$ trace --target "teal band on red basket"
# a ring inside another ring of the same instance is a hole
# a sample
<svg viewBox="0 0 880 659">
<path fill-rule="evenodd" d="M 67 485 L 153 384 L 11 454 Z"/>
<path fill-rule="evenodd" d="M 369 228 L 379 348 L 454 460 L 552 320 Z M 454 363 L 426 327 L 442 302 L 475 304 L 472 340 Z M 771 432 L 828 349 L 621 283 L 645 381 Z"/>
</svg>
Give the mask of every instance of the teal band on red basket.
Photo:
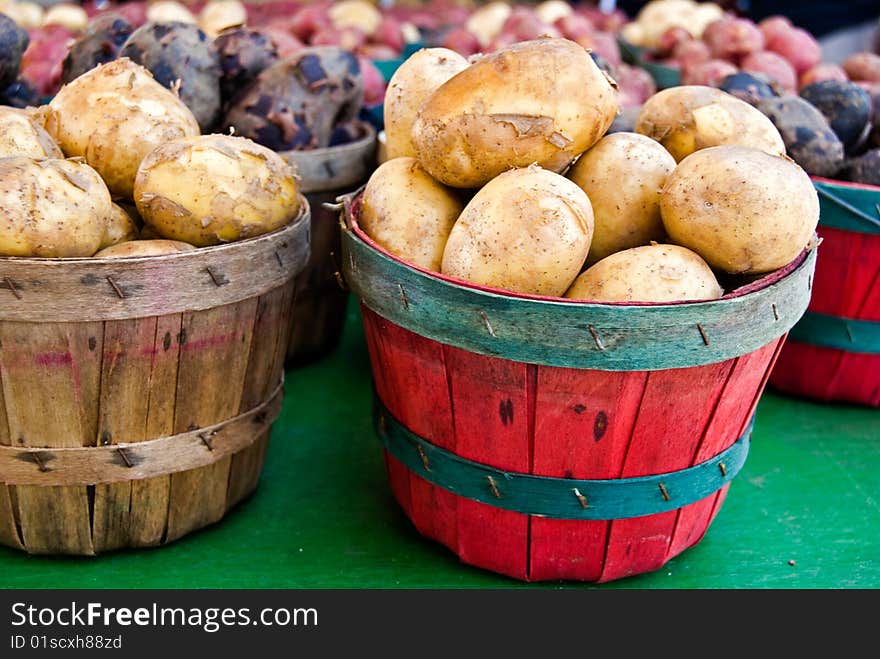
<svg viewBox="0 0 880 659">
<path fill-rule="evenodd" d="M 689 468 L 657 475 L 629 478 L 593 480 L 556 478 L 502 471 L 487 465 L 468 460 L 436 446 L 411 432 L 393 417 L 377 396 L 374 400 L 374 423 L 376 431 L 388 452 L 421 478 L 463 497 L 510 511 L 554 519 L 585 520 L 605 520 L 629 518 L 671 511 L 701 500 L 721 489 L 738 474 L 746 460 L 754 419 L 750 423 L 744 434 L 725 451 L 708 460 Z"/>
<path fill-rule="evenodd" d="M 877 191 L 854 187 L 843 187 L 814 180 L 814 185 L 820 198 L 821 208 L 819 226 L 860 233 L 875 234 L 880 235 L 880 210 Z"/>
<path fill-rule="evenodd" d="M 880 354 L 880 322 L 845 318 L 813 312 L 807 312 L 789 333 L 789 340 L 805 343 L 821 347 L 838 349 L 843 351 L 872 354 Z"/>
<path fill-rule="evenodd" d="M 812 249 L 792 272 L 761 289 L 737 297 L 684 304 L 652 305 L 617 305 L 529 299 L 466 286 L 419 271 L 382 253 L 362 240 L 352 229 L 342 230 L 342 267 L 347 284 L 365 306 L 392 323 L 430 339 L 480 354 L 541 365 L 614 371 L 653 370 L 699 366 L 738 357 L 762 348 L 789 331 L 808 306 L 817 250 Z"/>
</svg>

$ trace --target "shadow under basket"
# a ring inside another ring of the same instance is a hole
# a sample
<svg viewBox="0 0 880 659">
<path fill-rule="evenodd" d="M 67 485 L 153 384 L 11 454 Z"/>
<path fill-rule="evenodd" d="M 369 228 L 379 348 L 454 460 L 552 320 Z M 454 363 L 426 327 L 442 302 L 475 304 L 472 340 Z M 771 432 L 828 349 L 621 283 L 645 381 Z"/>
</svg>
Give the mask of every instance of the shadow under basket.
<svg viewBox="0 0 880 659">
<path fill-rule="evenodd" d="M 820 202 L 820 220 L 817 232 L 822 240 L 822 254 L 817 263 L 812 296 L 807 312 L 791 331 L 789 338 L 771 375 L 770 385 L 777 390 L 796 396 L 824 402 L 841 402 L 880 407 L 880 187 L 861 185 L 820 178 L 813 178 Z"/>
<path fill-rule="evenodd" d="M 345 321 L 348 293 L 343 287 L 340 271 L 340 243 L 339 212 L 325 208 L 324 203 L 335 204 L 339 196 L 350 193 L 363 185 L 375 167 L 376 145 L 376 130 L 368 122 L 359 122 L 363 137 L 355 141 L 342 145 L 305 151 L 288 151 L 280 153 L 296 166 L 300 180 L 300 189 L 308 199 L 311 210 L 311 253 L 308 263 L 296 279 L 296 292 L 291 319 L 292 326 L 286 360 L 289 366 L 301 365 L 323 357 L 339 345 Z"/>
<path fill-rule="evenodd" d="M 122 548 L 160 546 L 217 521 L 257 487 L 272 425 L 282 406 L 283 370 L 295 276 L 307 262 L 309 246 L 309 207 L 303 197 L 300 217 L 273 233 L 233 243 L 162 256 L 64 259 L 0 258 L 0 510 L 0 543 L 29 553 L 91 555 Z"/>
<path fill-rule="evenodd" d="M 746 457 L 753 415 L 786 332 L 806 310 L 816 251 L 807 249 L 791 265 L 714 301 L 671 304 L 601 304 L 517 295 L 466 284 L 412 266 L 383 251 L 357 227 L 358 197 L 344 210 L 343 261 L 345 277 L 360 300 L 375 389 L 375 429 L 384 446 L 390 489 L 420 534 L 446 545 L 464 562 L 524 581 L 564 580 L 606 582 L 657 569 L 702 538 Z"/>
</svg>

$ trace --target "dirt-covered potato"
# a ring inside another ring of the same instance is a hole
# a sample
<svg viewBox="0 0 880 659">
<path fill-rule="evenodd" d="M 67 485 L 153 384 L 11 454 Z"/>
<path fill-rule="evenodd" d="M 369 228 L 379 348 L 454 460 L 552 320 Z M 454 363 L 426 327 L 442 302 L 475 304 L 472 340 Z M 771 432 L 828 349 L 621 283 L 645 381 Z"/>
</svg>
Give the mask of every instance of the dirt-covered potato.
<svg viewBox="0 0 880 659">
<path fill-rule="evenodd" d="M 404 156 L 415 157 L 416 151 L 411 139 L 413 123 L 421 103 L 436 89 L 454 75 L 465 69 L 469 65 L 466 58 L 450 49 L 439 47 L 421 49 L 405 60 L 392 75 L 388 83 L 383 107 L 388 157 L 393 158 Z"/>
<path fill-rule="evenodd" d="M 152 226 L 161 237 L 189 243 L 198 247 L 236 241 L 270 232 L 293 220 L 300 212 L 302 201 L 294 167 L 277 153 L 246 138 L 219 134 L 210 134 L 176 139 L 159 146 L 148 154 L 140 164 L 134 184 L 134 201 L 144 222 Z"/>
<path fill-rule="evenodd" d="M 681 161 L 669 177 L 661 195 L 661 218 L 671 241 L 694 250 L 713 267 L 730 274 L 753 274 L 770 272 L 789 263 L 807 246 L 814 234 L 819 218 L 818 195 L 807 173 L 789 158 L 770 155 L 760 150 L 736 145 L 726 145 L 699 150 Z"/>
<path fill-rule="evenodd" d="M 869 185 L 880 186 L 880 148 L 874 148 L 869 150 L 857 157 L 852 158 L 847 161 L 844 169 L 844 173 L 846 180 L 857 183 Z"/>
<path fill-rule="evenodd" d="M 4 209 L 0 216 L 0 256 L 61 257 L 91 257 L 100 247 L 111 211 L 111 197 L 106 185 L 97 172 L 82 161 L 51 158 L 37 159 L 20 156 L 0 158 L 0 208 Z"/>
<path fill-rule="evenodd" d="M 605 257 L 580 274 L 565 295 L 566 298 L 587 300 L 599 302 L 668 302 L 717 299 L 724 293 L 712 270 L 702 257 L 690 249 L 677 245 L 656 243 L 623 250 Z"/>
<path fill-rule="evenodd" d="M 453 226 L 444 251 L 441 268 L 443 274 L 476 284 L 522 293 L 552 296 L 562 296 L 580 272 L 589 251 L 594 229 L 593 211 L 587 194 L 572 181 L 557 173 L 533 165 L 507 171 L 494 178 L 476 192 Z"/>
<path fill-rule="evenodd" d="M 62 64 L 61 82 L 66 84 L 99 64 L 107 63 L 115 59 L 121 47 L 134 30 L 133 25 L 120 14 L 109 13 L 96 16 L 91 20 L 86 30 L 74 40 Z"/>
<path fill-rule="evenodd" d="M 747 146 L 760 149 L 774 155 L 784 155 L 785 145 L 779 132 L 770 120 L 759 111 L 744 101 L 716 88 L 698 85 L 683 85 L 662 90 L 650 98 L 644 103 L 637 119 L 635 131 L 658 141 L 673 155 L 677 162 L 699 149 L 728 144 Z"/>
<path fill-rule="evenodd" d="M 105 247 L 93 255 L 97 258 L 119 258 L 163 255 L 195 250 L 196 246 L 180 241 L 162 239 L 140 240 L 133 239 L 129 241 Z"/>
<path fill-rule="evenodd" d="M 220 85 L 222 101 L 225 105 L 234 95 L 252 82 L 258 74 L 278 59 L 278 51 L 275 43 L 268 34 L 255 28 L 241 26 L 224 30 L 214 38 L 214 44 L 218 52 L 221 71 Z"/>
<path fill-rule="evenodd" d="M 419 160 L 430 174 L 447 185 L 465 188 L 479 187 L 511 167 L 525 167 L 535 163 L 554 172 L 562 172 L 578 155 L 602 138 L 618 111 L 618 91 L 581 45 L 563 38 L 543 38 L 512 44 L 478 60 L 445 82 L 424 101 L 413 125 L 412 138 Z"/>
<path fill-rule="evenodd" d="M 131 198 L 136 173 L 142 158 L 156 147 L 176 138 L 200 134 L 199 126 L 193 114 L 177 96 L 157 82 L 148 70 L 125 57 L 91 69 L 62 87 L 47 106 L 42 107 L 44 126 L 68 157 L 82 157 L 99 172 L 114 195 L 123 198 Z"/>
<path fill-rule="evenodd" d="M 566 175 L 586 192 L 592 206 L 595 224 L 590 250 L 586 263 L 590 265 L 615 252 L 661 240 L 665 235 L 660 215 L 660 193 L 669 175 L 676 167 L 676 161 L 661 144 L 641 134 L 621 132 L 605 136 L 579 158 Z"/>
<path fill-rule="evenodd" d="M 11 18 L 5 14 L 0 13 L 0 89 L 4 89 L 13 83 L 19 75 L 22 57 L 29 44 L 30 39 L 27 30 L 21 27 Z"/>
<path fill-rule="evenodd" d="M 314 46 L 277 61 L 262 71 L 251 84 L 232 100 L 223 122 L 223 133 L 233 129 L 235 134 L 243 136 L 276 151 L 307 150 L 329 146 L 336 126 L 354 120 L 358 115 L 363 104 L 364 93 L 363 80 L 357 56 L 336 46 Z"/>
<path fill-rule="evenodd" d="M 780 94 L 763 74 L 740 71 L 727 76 L 719 82 L 718 88 L 754 106 L 762 99 L 775 97 Z"/>
<path fill-rule="evenodd" d="M 63 158 L 64 156 L 59 146 L 40 124 L 35 121 L 22 110 L 4 106 L 0 106 L 0 157 L 17 156 L 23 156 L 33 158 Z"/>
<path fill-rule="evenodd" d="M 139 27 L 128 38 L 119 51 L 119 57 L 127 57 L 147 68 L 158 82 L 167 88 L 176 90 L 180 98 L 195 116 L 203 133 L 211 132 L 221 117 L 220 79 L 221 75 L 219 55 L 213 41 L 196 24 L 181 22 L 150 22 Z"/>
<path fill-rule="evenodd" d="M 844 164 L 844 145 L 831 128 L 828 122 L 819 110 L 806 100 L 797 96 L 788 95 L 775 98 L 764 99 L 755 106 L 769 118 L 781 134 L 788 155 L 811 175 L 827 177 L 834 177 Z"/>
<path fill-rule="evenodd" d="M 872 110 L 872 97 L 864 88 L 851 81 L 823 80 L 803 87 L 799 93 L 801 97 L 817 108 L 826 119 L 830 127 L 842 142 L 847 152 L 852 152 L 866 140 L 871 128 Z"/>
<path fill-rule="evenodd" d="M 123 207 L 115 203 L 111 203 L 111 212 L 107 219 L 105 231 L 100 247 L 101 249 L 138 239 L 140 230 L 138 224 L 132 216 Z"/>
<path fill-rule="evenodd" d="M 463 205 L 456 193 L 431 177 L 415 158 L 404 156 L 388 160 L 379 166 L 370 177 L 364 189 L 361 210 L 358 221 L 365 233 L 390 252 L 416 265 L 436 272 L 440 270 L 445 245 L 453 225 L 463 209 Z"/>
</svg>

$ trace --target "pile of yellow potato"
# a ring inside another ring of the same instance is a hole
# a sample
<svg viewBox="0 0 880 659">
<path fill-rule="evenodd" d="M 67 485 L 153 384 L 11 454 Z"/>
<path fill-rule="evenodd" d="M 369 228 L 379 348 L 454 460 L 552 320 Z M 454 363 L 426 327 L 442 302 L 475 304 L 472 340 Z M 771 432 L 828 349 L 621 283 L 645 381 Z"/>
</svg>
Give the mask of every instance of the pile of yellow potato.
<svg viewBox="0 0 880 659">
<path fill-rule="evenodd" d="M 0 256 L 60 258 L 156 255 L 177 252 L 249 238 L 278 229 L 298 216 L 303 204 L 294 167 L 275 152 L 246 138 L 219 134 L 200 134 L 198 122 L 180 98 L 157 82 L 147 69 L 124 57 L 90 70 L 65 85 L 48 105 L 21 110 L 0 106 Z"/>
<path fill-rule="evenodd" d="M 641 109 L 634 132 L 607 132 L 618 111 L 616 87 L 580 45 L 562 38 L 542 38 L 468 60 L 445 48 L 422 49 L 404 62 L 391 79 L 385 102 L 386 158 L 374 172 L 363 191 L 358 222 L 364 232 L 387 251 L 416 266 L 463 281 L 517 293 L 598 301 L 657 302 L 713 299 L 725 294 L 718 276 L 763 274 L 789 264 L 810 244 L 818 221 L 818 196 L 807 174 L 787 156 L 780 133 L 762 113 L 731 95 L 711 87 L 675 87 L 655 94 Z"/>
</svg>

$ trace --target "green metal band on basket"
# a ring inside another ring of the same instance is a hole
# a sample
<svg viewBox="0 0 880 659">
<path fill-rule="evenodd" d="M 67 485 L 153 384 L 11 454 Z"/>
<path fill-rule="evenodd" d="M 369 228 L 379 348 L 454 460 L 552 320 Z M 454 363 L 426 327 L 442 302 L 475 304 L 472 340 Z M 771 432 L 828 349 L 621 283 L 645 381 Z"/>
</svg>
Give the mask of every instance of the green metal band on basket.
<svg viewBox="0 0 880 659">
<path fill-rule="evenodd" d="M 819 181 L 812 181 L 820 197 L 821 207 L 819 226 L 860 233 L 880 235 L 880 207 L 878 207 L 878 195 L 876 191 L 857 188 L 836 186 Z"/>
<path fill-rule="evenodd" d="M 875 354 L 880 354 L 880 322 L 846 318 L 813 312 L 807 312 L 790 332 L 788 339 L 816 346 L 836 349 L 848 352 Z"/>
<path fill-rule="evenodd" d="M 374 425 L 388 452 L 418 476 L 457 495 L 502 509 L 552 519 L 583 520 L 605 520 L 631 518 L 671 511 L 701 500 L 721 489 L 737 475 L 746 461 L 754 417 L 742 436 L 727 449 L 714 457 L 692 467 L 656 475 L 630 478 L 589 480 L 544 477 L 506 471 L 468 460 L 436 446 L 411 432 L 393 417 L 378 397 L 374 397 Z"/>
<path fill-rule="evenodd" d="M 790 330 L 808 307 L 817 251 L 812 248 L 798 267 L 777 282 L 740 297 L 682 304 L 636 305 L 596 304 L 523 298 L 468 287 L 424 273 L 386 255 L 364 242 L 349 228 L 342 229 L 344 277 L 353 292 L 370 309 L 389 321 L 424 337 L 476 353 L 540 365 L 612 371 L 653 370 L 699 366 L 742 356 L 764 347 Z"/>
</svg>

